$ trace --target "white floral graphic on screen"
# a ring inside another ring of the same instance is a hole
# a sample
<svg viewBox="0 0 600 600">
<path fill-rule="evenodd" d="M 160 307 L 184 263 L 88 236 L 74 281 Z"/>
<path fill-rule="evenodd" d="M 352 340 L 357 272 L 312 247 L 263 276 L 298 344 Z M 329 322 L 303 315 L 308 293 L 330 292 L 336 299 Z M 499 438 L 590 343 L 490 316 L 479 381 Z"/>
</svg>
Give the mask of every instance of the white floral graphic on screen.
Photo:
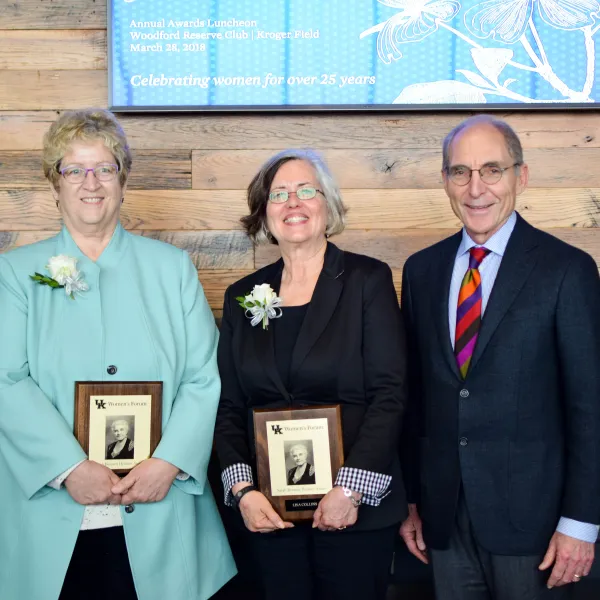
<svg viewBox="0 0 600 600">
<path fill-rule="evenodd" d="M 487 95 L 500 96 L 516 102 L 535 103 L 563 102 L 576 103 L 594 102 L 590 96 L 594 81 L 595 57 L 595 43 L 594 36 L 600 27 L 600 2 L 596 0 L 485 0 L 461 12 L 462 6 L 457 0 L 377 0 L 380 4 L 400 10 L 394 16 L 360 33 L 360 39 L 377 33 L 377 51 L 380 60 L 387 64 L 402 59 L 402 45 L 421 41 L 440 30 L 444 30 L 471 47 L 472 66 L 455 71 L 464 78 L 418 83 L 407 85 L 393 102 L 405 104 L 414 103 L 432 104 L 441 103 L 487 103 Z M 565 32 L 560 34 L 566 36 L 576 32 L 586 60 L 586 79 L 581 89 L 573 89 L 556 74 L 548 58 L 541 35 L 534 22 L 535 11 L 548 27 Z M 500 76 L 507 66 L 544 80 L 560 94 L 559 98 L 532 98 L 510 89 L 510 85 L 519 79 Z M 527 62 L 514 61 L 514 50 L 509 46 L 520 46 L 527 56 Z M 467 34 L 452 26 L 451 21 L 461 17 Z M 476 40 L 486 41 L 485 45 Z"/>
</svg>

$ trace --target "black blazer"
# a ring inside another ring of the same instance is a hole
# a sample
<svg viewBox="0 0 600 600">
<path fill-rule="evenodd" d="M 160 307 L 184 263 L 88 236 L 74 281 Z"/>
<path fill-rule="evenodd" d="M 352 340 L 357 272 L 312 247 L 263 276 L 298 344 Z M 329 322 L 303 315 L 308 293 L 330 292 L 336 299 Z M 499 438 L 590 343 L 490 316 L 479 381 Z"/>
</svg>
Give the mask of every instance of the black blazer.
<svg viewBox="0 0 600 600">
<path fill-rule="evenodd" d="M 126 442 L 121 451 L 118 455 L 113 458 L 111 454 L 117 443 L 116 441 L 108 445 L 106 452 L 106 459 L 110 460 L 133 459 L 134 457 L 134 446 L 132 441 L 127 437 Z"/>
<path fill-rule="evenodd" d="M 306 463 L 306 468 L 301 478 L 296 482 L 293 481 L 293 477 L 296 470 L 296 466 L 289 469 L 287 475 L 287 485 L 306 485 L 315 484 L 315 473 L 310 474 L 310 469 L 312 469 L 312 465 L 310 463 Z"/>
<path fill-rule="evenodd" d="M 215 442 L 222 470 L 238 462 L 255 467 L 252 408 L 298 407 L 341 404 L 345 466 L 392 475 L 391 493 L 376 507 L 360 507 L 357 529 L 374 529 L 398 522 L 406 516 L 405 495 L 398 456 L 397 443 L 405 401 L 405 334 L 390 270 L 386 264 L 372 258 L 343 251 L 328 242 L 324 263 L 293 352 L 289 390 L 284 385 L 276 366 L 272 330 L 253 327 L 234 297 L 249 294 L 255 285 L 267 283 L 277 292 L 280 286 L 283 263 L 282 259 L 233 284 L 226 292 L 218 353 L 222 390 L 215 431 Z"/>
<path fill-rule="evenodd" d="M 461 482 L 475 533 L 482 546 L 496 554 L 524 555 L 544 552 L 561 516 L 596 524 L 600 523 L 600 282 L 595 261 L 587 254 L 529 225 L 519 216 L 506 249 L 483 319 L 467 380 L 461 381 L 451 345 L 448 321 L 448 303 L 450 282 L 461 232 L 408 258 L 403 275 L 402 304 L 409 340 L 410 401 L 408 430 L 414 434 L 403 455 L 410 501 L 418 501 L 424 524 L 425 541 L 433 548 L 445 548 L 453 525 L 457 498 Z"/>
</svg>

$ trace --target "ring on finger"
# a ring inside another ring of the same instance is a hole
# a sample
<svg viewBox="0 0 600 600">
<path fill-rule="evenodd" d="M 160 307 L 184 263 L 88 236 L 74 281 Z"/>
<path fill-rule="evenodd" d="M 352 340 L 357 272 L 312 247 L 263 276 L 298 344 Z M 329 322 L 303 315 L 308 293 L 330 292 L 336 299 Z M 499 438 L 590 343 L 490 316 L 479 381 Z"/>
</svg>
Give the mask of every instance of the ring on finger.
<svg viewBox="0 0 600 600">
<path fill-rule="evenodd" d="M 573 576 L 573 580 L 574 582 L 578 582 L 581 578 L 581 575 L 577 574 L 574 574 Z"/>
<path fill-rule="evenodd" d="M 342 530 L 346 529 L 346 526 L 343 526 L 336 528 L 341 531 Z"/>
</svg>

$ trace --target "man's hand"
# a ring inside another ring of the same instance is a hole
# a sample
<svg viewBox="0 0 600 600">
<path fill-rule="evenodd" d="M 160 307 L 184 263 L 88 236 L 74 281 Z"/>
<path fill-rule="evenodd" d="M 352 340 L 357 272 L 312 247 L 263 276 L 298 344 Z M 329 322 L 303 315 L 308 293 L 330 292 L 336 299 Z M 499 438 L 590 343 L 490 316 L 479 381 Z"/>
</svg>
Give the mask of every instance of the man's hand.
<svg viewBox="0 0 600 600">
<path fill-rule="evenodd" d="M 409 504 L 409 514 L 407 518 L 402 524 L 399 531 L 400 535 L 403 539 L 407 547 L 412 554 L 424 563 L 428 565 L 429 561 L 426 552 L 426 547 L 422 533 L 422 522 L 419 516 L 416 504 Z"/>
<path fill-rule="evenodd" d="M 255 490 L 247 493 L 243 496 L 239 504 L 239 508 L 245 524 L 250 532 L 269 533 L 276 530 L 294 527 L 293 523 L 283 521 L 267 499 L 261 492 Z"/>
<path fill-rule="evenodd" d="M 594 560 L 594 544 L 577 539 L 555 531 L 542 562 L 538 569 L 545 570 L 554 564 L 553 568 L 547 583 L 549 589 L 555 586 L 561 586 L 578 581 L 589 574 Z"/>
<path fill-rule="evenodd" d="M 343 489 L 339 486 L 335 486 L 322 498 L 313 516 L 313 528 L 317 527 L 322 531 L 333 531 L 346 528 L 355 524 L 358 517 L 358 507 L 355 507 L 350 499 L 344 493 Z"/>
<path fill-rule="evenodd" d="M 121 503 L 121 496 L 112 492 L 112 487 L 119 482 L 119 478 L 113 471 L 102 465 L 90 460 L 85 460 L 72 471 L 66 479 L 64 484 L 68 492 L 75 501 L 82 505 L 111 504 L 117 505 Z"/>
<path fill-rule="evenodd" d="M 136 466 L 122 479 L 113 486 L 112 493 L 122 495 L 120 504 L 127 505 L 137 503 L 148 503 L 161 501 L 167 494 L 180 469 L 170 463 L 158 458 L 150 458 L 141 462 Z"/>
</svg>

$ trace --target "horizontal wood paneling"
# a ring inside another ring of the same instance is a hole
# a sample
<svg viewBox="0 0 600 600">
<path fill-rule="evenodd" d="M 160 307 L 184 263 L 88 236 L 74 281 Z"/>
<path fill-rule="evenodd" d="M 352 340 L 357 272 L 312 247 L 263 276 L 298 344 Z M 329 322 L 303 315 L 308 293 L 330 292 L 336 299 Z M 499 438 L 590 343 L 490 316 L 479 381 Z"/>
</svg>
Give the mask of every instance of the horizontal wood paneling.
<svg viewBox="0 0 600 600">
<path fill-rule="evenodd" d="M 43 69 L 58 70 L 89 69 L 94 70 L 107 68 L 107 43 L 105 30 L 82 30 L 78 31 L 68 30 L 47 31 L 41 30 L 22 30 L 16 31 L 0 30 L 0 69 L 15 70 L 34 70 Z"/>
<path fill-rule="evenodd" d="M 248 212 L 243 190 L 132 190 L 127 192 L 121 211 L 122 222 L 127 229 L 154 230 L 212 230 L 241 229 L 240 218 Z M 387 190 L 350 189 L 341 191 L 348 209 L 347 229 L 458 228 L 460 223 L 452 212 L 444 190 Z M 600 188 L 576 188 L 570 189 L 530 188 L 517 200 L 517 210 L 533 225 L 544 228 L 565 227 L 600 227 Z M 8 189 L 0 192 L 0 223 L 5 230 L 56 230 L 60 228 L 60 218 L 47 185 L 43 191 Z M 0 164 L 0 187 L 2 187 L 2 168 Z"/>
<path fill-rule="evenodd" d="M 441 154 L 441 145 L 444 137 L 452 127 L 471 113 L 458 112 L 418 114 L 420 113 L 395 113 L 329 114 L 269 114 L 265 115 L 173 114 L 157 116 L 124 114 L 120 116 L 132 147 L 140 149 L 194 149 L 213 150 L 266 149 L 274 151 L 291 147 L 311 147 L 322 150 L 331 149 L 397 149 L 416 148 L 437 150 Z M 600 148 L 600 113 L 596 111 L 538 113 L 526 112 L 493 113 L 506 120 L 517 130 L 525 148 Z M 12 103 L 17 104 L 16 112 L 0 111 L 0 150 L 40 150 L 43 133 L 58 114 L 55 110 L 32 111 L 28 106 L 27 89 L 22 89 L 16 98 L 13 91 Z M 75 107 L 100 104 L 87 101 L 85 95 L 69 99 L 78 103 Z M 0 101 L 10 92 L 0 87 Z M 50 109 L 64 108 L 63 104 L 51 104 Z M 100 85 L 105 89 L 106 74 Z M 102 96 L 102 106 L 107 102 L 106 96 Z"/>
<path fill-rule="evenodd" d="M 341 186 L 351 188 L 393 188 L 422 189 L 442 187 L 441 166 L 441 151 L 437 149 L 408 148 L 389 150 L 327 150 L 323 153 L 331 170 Z M 537 148 L 526 151 L 525 158 L 530 167 L 530 185 L 537 187 L 600 187 L 600 169 L 596 168 L 600 161 L 600 148 L 562 148 L 542 149 Z M 218 151 L 194 151 L 192 156 L 193 184 L 194 189 L 222 189 L 243 188 L 248 184 L 261 165 L 273 153 L 268 150 L 222 150 Z"/>
<path fill-rule="evenodd" d="M 191 185 L 191 155 L 190 151 L 174 150 L 167 151 L 133 151 L 133 168 L 127 186 L 132 189 L 140 188 L 149 189 L 189 189 Z M 15 152 L 0 152 L 0 189 L 48 189 L 48 183 L 43 175 L 41 155 L 41 151 L 19 151 Z"/>
<path fill-rule="evenodd" d="M 107 7 L 106 0 L 4 0 L 0 12 L 0 29 L 101 29 L 106 28 L 106 15 Z"/>
<path fill-rule="evenodd" d="M 134 231 L 133 233 L 173 244 L 177 247 L 187 251 L 198 270 L 222 270 L 226 269 L 241 270 L 252 270 L 254 266 L 254 247 L 244 233 L 240 231 L 164 231 Z M 55 235 L 55 231 L 7 231 L 0 231 L 0 252 L 4 252 L 21 246 L 39 241 Z"/>
<path fill-rule="evenodd" d="M 62 109 L 74 109 L 89 106 L 106 107 L 108 102 L 107 89 L 107 72 L 103 70 L 0 70 L 0 110 L 36 110 L 57 108 Z"/>
<path fill-rule="evenodd" d="M 400 229 L 392 231 L 386 230 L 348 230 L 331 240 L 342 249 L 372 256 L 389 264 L 392 269 L 401 269 L 405 261 L 410 255 L 447 237 L 456 231 L 445 229 Z M 588 252 L 600 266 L 600 237 L 598 229 L 588 228 L 571 229 L 557 228 L 548 231 L 557 237 Z M 276 245 L 259 246 L 256 250 L 255 262 L 257 268 L 264 266 L 279 258 L 279 251 Z"/>
</svg>

